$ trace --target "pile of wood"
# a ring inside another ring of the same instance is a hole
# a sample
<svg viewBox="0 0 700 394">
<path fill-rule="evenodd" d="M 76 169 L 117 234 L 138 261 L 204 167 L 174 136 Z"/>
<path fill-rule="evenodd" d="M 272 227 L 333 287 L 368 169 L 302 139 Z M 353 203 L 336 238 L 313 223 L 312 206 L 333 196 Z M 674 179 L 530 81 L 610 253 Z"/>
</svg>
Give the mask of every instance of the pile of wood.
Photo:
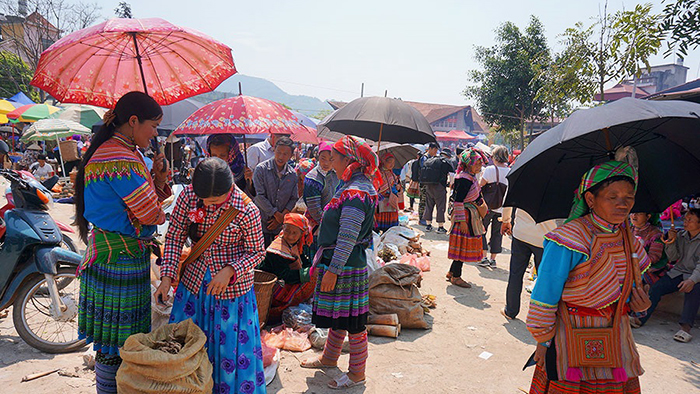
<svg viewBox="0 0 700 394">
<path fill-rule="evenodd" d="M 368 321 L 366 325 L 367 331 L 369 335 L 396 338 L 400 335 L 401 327 L 397 314 L 389 314 L 379 315 L 373 314 L 368 316 Z"/>
</svg>

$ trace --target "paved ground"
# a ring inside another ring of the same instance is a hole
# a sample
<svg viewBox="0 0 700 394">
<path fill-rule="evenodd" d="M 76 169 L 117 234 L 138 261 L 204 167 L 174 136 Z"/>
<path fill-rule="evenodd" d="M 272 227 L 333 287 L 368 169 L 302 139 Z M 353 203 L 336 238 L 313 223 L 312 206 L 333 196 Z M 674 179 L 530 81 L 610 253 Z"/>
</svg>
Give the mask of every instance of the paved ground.
<svg viewBox="0 0 700 394">
<path fill-rule="evenodd" d="M 431 330 L 404 330 L 398 339 L 371 337 L 370 342 L 366 387 L 351 389 L 349 393 L 493 393 L 516 394 L 528 389 L 532 370 L 522 371 L 522 367 L 534 348 L 534 343 L 522 320 L 506 321 L 498 312 L 504 305 L 510 241 L 505 239 L 506 252 L 498 256 L 498 269 L 492 270 L 465 265 L 465 278 L 473 284 L 473 289 L 464 289 L 449 285 L 443 277 L 450 264 L 447 258 L 447 236 L 429 234 L 423 245 L 432 251 L 432 270 L 424 274 L 422 294 L 436 294 L 438 305 L 429 315 L 433 325 Z M 26 345 L 17 335 L 9 318 L 0 319 L 0 385 L 6 393 L 94 393 L 94 373 L 82 370 L 82 353 L 59 355 L 42 354 Z M 700 391 L 700 330 L 693 330 L 698 338 L 688 344 L 680 344 L 671 339 L 677 329 L 674 316 L 658 314 L 645 327 L 634 331 L 646 373 L 641 378 L 644 393 L 691 393 Z M 269 393 L 327 393 L 326 383 L 347 369 L 348 355 L 341 356 L 340 369 L 320 371 L 300 369 L 299 362 L 315 352 L 309 351 L 302 354 L 283 351 L 278 376 L 268 388 Z M 28 383 L 20 383 L 22 376 L 59 368 L 75 371 L 77 367 L 79 377 L 65 377 L 54 374 Z M 56 209 L 56 217 L 68 222 L 72 213 L 65 205 Z M 524 292 L 521 319 L 525 318 L 527 296 Z M 485 352 L 493 354 L 488 360 L 478 357 Z"/>
</svg>

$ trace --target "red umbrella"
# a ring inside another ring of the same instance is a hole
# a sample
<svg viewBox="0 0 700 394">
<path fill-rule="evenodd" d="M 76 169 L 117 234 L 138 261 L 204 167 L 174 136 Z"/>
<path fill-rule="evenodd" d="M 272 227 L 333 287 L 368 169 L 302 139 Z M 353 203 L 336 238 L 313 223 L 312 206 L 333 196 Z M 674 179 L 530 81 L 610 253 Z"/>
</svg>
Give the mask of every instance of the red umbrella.
<svg viewBox="0 0 700 394">
<path fill-rule="evenodd" d="M 175 130 L 173 134 L 193 137 L 205 135 L 228 133 L 243 135 L 245 144 L 245 135 L 256 134 L 285 134 L 292 135 L 309 133 L 307 127 L 300 124 L 297 117 L 290 111 L 278 103 L 261 98 L 239 95 L 239 96 L 218 100 L 200 108 L 191 115 Z"/>
<path fill-rule="evenodd" d="M 118 99 L 127 92 L 136 90 L 148 93 L 161 105 L 167 105 L 192 96 L 214 90 L 223 80 L 236 73 L 230 48 L 223 44 L 197 31 L 176 26 L 160 18 L 134 19 L 117 18 L 77 31 L 62 38 L 42 53 L 36 72 L 31 84 L 46 91 L 61 102 L 97 105 L 101 107 L 112 108 Z"/>
<path fill-rule="evenodd" d="M 294 132 L 291 136 L 291 139 L 296 142 L 303 143 L 312 144 L 316 145 L 320 143 L 317 133 L 316 129 L 312 128 L 308 126 L 302 125 L 304 129 L 303 131 Z"/>
</svg>

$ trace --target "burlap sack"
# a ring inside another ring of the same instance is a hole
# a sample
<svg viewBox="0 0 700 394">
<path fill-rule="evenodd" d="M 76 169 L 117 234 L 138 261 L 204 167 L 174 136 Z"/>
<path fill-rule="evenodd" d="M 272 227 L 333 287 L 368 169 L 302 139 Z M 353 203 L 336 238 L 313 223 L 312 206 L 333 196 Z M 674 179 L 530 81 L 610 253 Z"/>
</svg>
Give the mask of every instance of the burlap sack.
<svg viewBox="0 0 700 394">
<path fill-rule="evenodd" d="M 123 361 L 116 375 L 117 386 L 119 394 L 130 393 L 211 393 L 213 388 L 212 367 L 208 357 L 205 345 L 207 338 L 201 329 L 194 324 L 193 320 L 189 319 L 176 324 L 169 324 L 159 328 L 147 334 L 135 334 L 129 337 L 120 351 L 120 355 Z M 172 332 L 176 338 L 185 338 L 185 343 L 181 351 L 176 355 L 153 349 L 154 342 L 168 339 Z"/>
<path fill-rule="evenodd" d="M 421 295 L 418 287 L 421 281 L 420 270 L 416 267 L 404 264 L 390 264 L 373 272 L 369 277 L 369 308 L 371 314 L 390 314 L 394 313 L 398 315 L 400 323 L 403 328 L 419 328 L 426 329 L 430 326 L 424 318 L 424 311 L 421 305 Z"/>
</svg>

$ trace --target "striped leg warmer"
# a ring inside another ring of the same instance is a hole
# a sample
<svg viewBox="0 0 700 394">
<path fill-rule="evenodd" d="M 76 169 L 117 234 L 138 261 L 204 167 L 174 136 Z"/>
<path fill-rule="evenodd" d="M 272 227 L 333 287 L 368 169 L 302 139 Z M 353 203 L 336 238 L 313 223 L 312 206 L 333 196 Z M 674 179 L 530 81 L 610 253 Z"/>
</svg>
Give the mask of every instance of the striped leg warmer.
<svg viewBox="0 0 700 394">
<path fill-rule="evenodd" d="M 368 347 L 367 330 L 357 334 L 349 334 L 350 355 L 349 366 L 349 372 L 357 375 L 364 376 L 365 372 L 366 362 L 368 355 Z"/>
<path fill-rule="evenodd" d="M 339 330 L 329 329 L 328 337 L 324 348 L 323 357 L 324 363 L 328 365 L 337 363 L 339 357 L 341 353 L 342 347 L 347 331 L 343 330 Z"/>
</svg>

